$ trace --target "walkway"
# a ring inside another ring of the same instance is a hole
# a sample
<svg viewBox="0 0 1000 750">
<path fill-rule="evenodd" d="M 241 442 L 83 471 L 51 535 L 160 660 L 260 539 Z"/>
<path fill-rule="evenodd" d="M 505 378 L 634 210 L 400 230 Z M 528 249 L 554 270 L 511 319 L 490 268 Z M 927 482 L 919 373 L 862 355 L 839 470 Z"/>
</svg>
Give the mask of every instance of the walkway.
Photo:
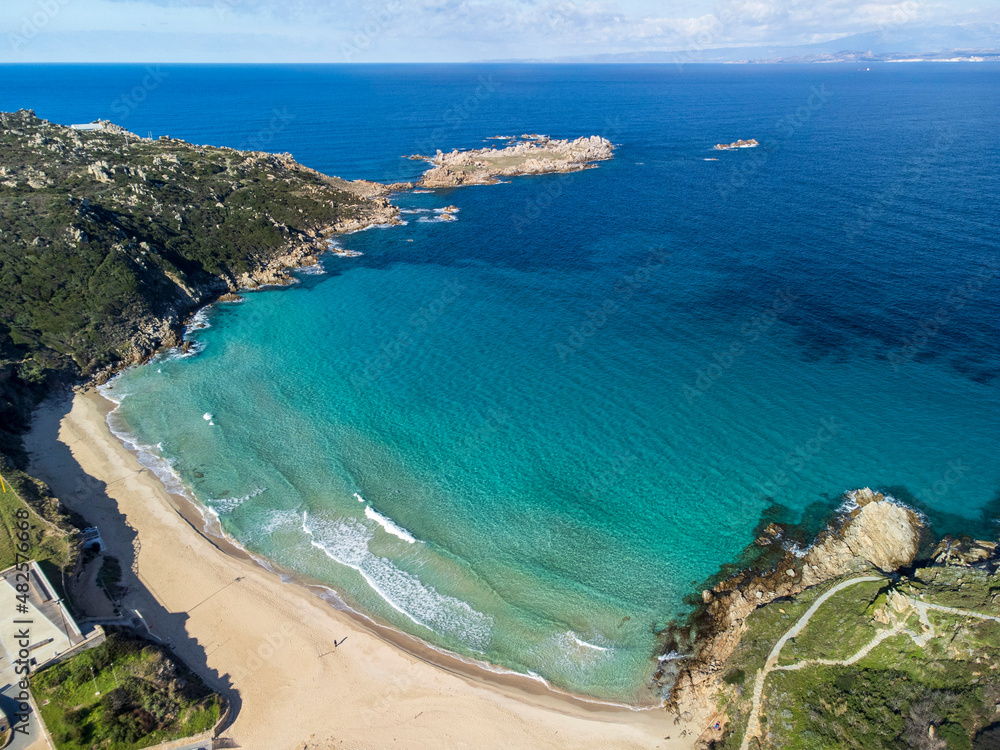
<svg viewBox="0 0 1000 750">
<path fill-rule="evenodd" d="M 799 635 L 812 616 L 827 599 L 843 589 L 861 582 L 885 580 L 881 577 L 865 576 L 844 581 L 823 594 L 782 638 L 775 644 L 762 669 L 758 671 L 755 681 L 751 712 L 740 750 L 748 750 L 751 739 L 761 736 L 759 719 L 765 679 L 771 671 L 794 671 L 810 665 L 849 666 L 859 661 L 885 640 L 901 633 L 908 635 L 920 648 L 937 635 L 928 615 L 928 609 L 960 616 L 1000 622 L 1000 616 L 991 615 L 924 602 L 910 597 L 905 597 L 915 608 L 925 629 L 923 633 L 918 634 L 907 628 L 905 619 L 888 629 L 881 631 L 855 654 L 843 660 L 815 659 L 806 659 L 790 665 L 777 665 L 781 650 L 788 640 Z"/>
</svg>

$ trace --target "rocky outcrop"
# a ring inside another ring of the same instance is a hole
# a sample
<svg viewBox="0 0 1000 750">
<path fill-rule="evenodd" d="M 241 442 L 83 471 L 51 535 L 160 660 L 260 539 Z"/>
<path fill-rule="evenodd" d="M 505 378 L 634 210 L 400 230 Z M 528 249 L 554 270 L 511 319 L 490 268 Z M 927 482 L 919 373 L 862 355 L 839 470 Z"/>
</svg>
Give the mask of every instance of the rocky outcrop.
<svg viewBox="0 0 1000 750">
<path fill-rule="evenodd" d="M 755 609 L 779 598 L 791 597 L 814 585 L 854 572 L 875 568 L 883 572 L 891 572 L 910 565 L 917 555 L 924 524 L 915 512 L 883 494 L 864 488 L 846 494 L 843 510 L 816 539 L 805 554 L 794 548 L 785 550 L 776 564 L 764 571 L 746 570 L 701 593 L 704 605 L 693 622 L 695 634 L 693 653 L 677 677 L 674 690 L 685 692 L 687 698 L 697 698 L 713 689 L 725 662 L 735 649 L 746 629 L 745 620 Z M 782 528 L 772 523 L 755 543 L 759 546 L 782 545 Z M 668 678 L 665 672 L 657 675 L 658 679 Z"/>
<path fill-rule="evenodd" d="M 995 542 L 946 536 L 938 544 L 930 556 L 936 565 L 941 565 L 983 568 L 995 570 L 1000 566 L 1000 546 Z"/>
<path fill-rule="evenodd" d="M 919 549 L 922 523 L 914 511 L 885 498 L 885 496 L 866 488 L 848 493 L 848 511 L 819 536 L 804 558 L 802 585 L 809 586 L 872 566 L 884 572 L 892 572 L 912 563 Z"/>
<path fill-rule="evenodd" d="M 439 150 L 434 157 L 410 157 L 426 159 L 432 166 L 418 183 L 421 187 L 434 188 L 489 184 L 495 184 L 502 177 L 574 172 L 593 167 L 594 162 L 613 158 L 614 146 L 610 141 L 599 136 L 584 137 L 574 140 L 553 140 L 543 136 L 532 136 L 531 141 L 523 141 L 500 149 L 490 148 L 445 153 Z"/>
<path fill-rule="evenodd" d="M 756 139 L 740 139 L 729 144 L 720 143 L 713 146 L 717 150 L 732 150 L 744 148 L 752 148 L 760 145 Z"/>
</svg>

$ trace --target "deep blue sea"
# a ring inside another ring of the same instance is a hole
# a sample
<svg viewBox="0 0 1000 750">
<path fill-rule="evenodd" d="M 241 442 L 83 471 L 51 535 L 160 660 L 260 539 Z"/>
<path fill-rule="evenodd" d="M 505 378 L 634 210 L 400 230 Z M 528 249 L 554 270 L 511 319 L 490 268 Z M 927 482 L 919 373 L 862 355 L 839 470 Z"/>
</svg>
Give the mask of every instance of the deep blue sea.
<svg viewBox="0 0 1000 750">
<path fill-rule="evenodd" d="M 304 164 L 341 177 L 392 181 L 417 178 L 424 165 L 403 155 L 472 147 L 495 135 L 606 136 L 618 145 L 614 160 L 577 174 L 511 179 L 508 184 L 396 196 L 407 225 L 358 233 L 341 240 L 360 257 L 324 257 L 323 273 L 210 310 L 190 336 L 196 355 L 163 357 L 118 378 L 107 393 L 121 403 L 112 420 L 169 478 L 217 515 L 226 531 L 254 553 L 334 588 L 348 605 L 447 650 L 601 699 L 646 703 L 657 650 L 656 632 L 689 610 L 683 599 L 751 542 L 762 513 L 780 503 L 789 521 L 818 518 L 837 507 L 844 491 L 865 485 L 886 490 L 924 511 L 937 530 L 997 535 L 987 524 L 1000 492 L 1000 153 L 1000 68 L 985 63 L 784 66 L 62 66 L 0 67 L 0 109 L 34 108 L 39 116 L 66 124 L 106 117 L 140 134 L 291 153 Z M 717 152 L 713 144 L 757 137 L 760 148 Z M 441 221 L 436 209 L 458 206 L 457 221 Z"/>
</svg>

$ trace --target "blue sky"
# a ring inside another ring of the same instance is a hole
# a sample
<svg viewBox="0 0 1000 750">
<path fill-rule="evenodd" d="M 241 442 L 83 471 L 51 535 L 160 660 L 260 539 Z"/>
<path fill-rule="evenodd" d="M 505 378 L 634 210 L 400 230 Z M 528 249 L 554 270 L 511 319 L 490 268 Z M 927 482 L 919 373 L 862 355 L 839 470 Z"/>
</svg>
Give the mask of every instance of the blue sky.
<svg viewBox="0 0 1000 750">
<path fill-rule="evenodd" d="M 859 32 L 915 26 L 1000 21 L 1000 3 L 993 0 L 718 0 L 592 2 L 577 0 L 0 0 L 0 62 L 72 61 L 93 62 L 360 62 L 449 61 L 550 57 L 649 50 L 680 50 L 768 44 L 788 45 L 824 41 Z"/>
</svg>

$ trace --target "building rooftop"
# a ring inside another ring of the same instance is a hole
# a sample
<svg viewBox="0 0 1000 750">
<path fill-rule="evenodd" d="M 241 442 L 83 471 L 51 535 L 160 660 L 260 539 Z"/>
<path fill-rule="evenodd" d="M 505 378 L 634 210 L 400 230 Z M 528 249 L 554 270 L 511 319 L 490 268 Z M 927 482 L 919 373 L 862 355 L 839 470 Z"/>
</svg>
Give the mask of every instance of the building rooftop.
<svg viewBox="0 0 1000 750">
<path fill-rule="evenodd" d="M 30 668 L 32 673 L 97 635 L 102 635 L 99 628 L 84 635 L 35 561 L 22 564 L 20 570 L 15 566 L 0 572 L 0 612 L 7 613 L 0 620 L 0 690 L 19 679 L 13 669 L 23 649 L 27 649 Z"/>
</svg>

